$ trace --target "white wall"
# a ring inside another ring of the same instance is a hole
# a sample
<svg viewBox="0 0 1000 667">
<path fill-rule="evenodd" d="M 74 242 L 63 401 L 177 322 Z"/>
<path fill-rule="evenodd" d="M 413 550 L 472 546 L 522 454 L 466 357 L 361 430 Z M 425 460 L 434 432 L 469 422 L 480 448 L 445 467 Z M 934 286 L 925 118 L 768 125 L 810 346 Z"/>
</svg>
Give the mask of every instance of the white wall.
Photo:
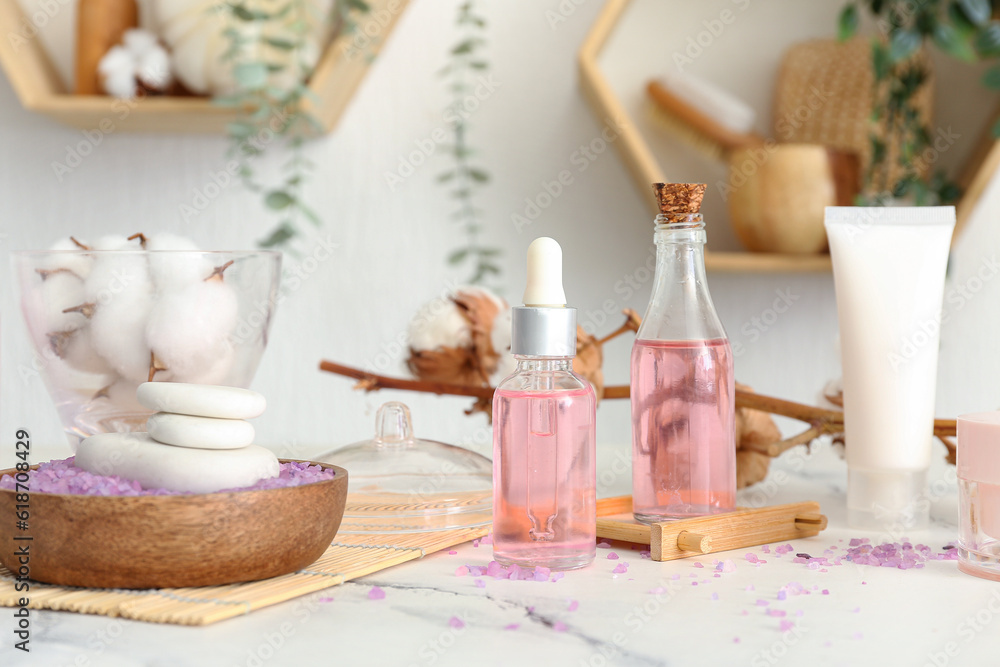
<svg viewBox="0 0 1000 667">
<path fill-rule="evenodd" d="M 450 203 L 433 179 L 448 163 L 437 155 L 391 192 L 383 175 L 444 121 L 445 91 L 435 74 L 455 36 L 452 24 L 454 2 L 414 0 L 334 134 L 310 145 L 308 155 L 320 165 L 308 195 L 327 220 L 325 230 L 340 247 L 278 310 L 271 342 L 253 387 L 267 394 L 271 408 L 258 422 L 258 441 L 290 456 L 306 456 L 370 436 L 375 409 L 384 400 L 401 399 L 411 404 L 419 435 L 489 450 L 484 416 L 463 417 L 466 400 L 390 392 L 365 395 L 352 390 L 350 381 L 318 372 L 322 357 L 362 366 L 392 348 L 416 307 L 462 276 L 445 267 L 444 255 L 459 242 L 458 230 L 449 221 Z M 490 4 L 492 76 L 499 86 L 474 115 L 471 138 L 495 177 L 480 199 L 488 214 L 489 240 L 506 250 L 507 297 L 519 296 L 526 244 L 536 235 L 554 235 L 565 247 L 567 293 L 587 322 L 606 300 L 642 311 L 648 298 L 648 284 L 627 299 L 614 286 L 644 263 L 653 241 L 650 217 L 616 153 L 608 150 L 580 173 L 571 156 L 603 129 L 584 104 L 578 89 L 574 54 L 601 7 L 599 0 L 509 0 Z M 51 168 L 82 135 L 22 109 L 5 78 L 0 78 L 0 192 L 3 250 L 44 247 L 60 235 L 165 230 L 186 234 L 209 248 L 248 248 L 272 225 L 253 195 L 228 187 L 195 222 L 183 223 L 178 211 L 224 164 L 224 138 L 111 134 L 75 170 L 60 181 Z M 747 351 L 737 359 L 737 377 L 763 392 L 812 402 L 826 379 L 837 376 L 835 299 L 830 275 L 710 275 L 710 281 L 718 310 L 733 339 L 743 342 Z M 1000 324 L 1000 281 L 987 281 L 945 326 L 938 413 L 943 416 L 1000 406 L 1000 358 L 995 345 Z M 17 371 L 32 359 L 11 285 L 0 290 L 3 326 L 0 403 L 0 464 L 10 464 L 14 428 L 27 427 L 34 433 L 36 460 L 70 453 L 42 383 Z M 752 3 L 699 60 L 707 72 L 729 62 L 739 89 L 766 118 L 773 81 L 773 40 L 782 38 L 790 0 Z M 732 2 L 671 3 L 636 0 L 656 13 L 657 29 L 631 42 L 651 48 L 646 60 L 670 67 L 669 51 Z M 992 221 L 1000 190 L 994 185 L 953 258 L 952 281 L 967 281 L 1000 246 L 1000 235 Z M 563 169 L 573 169 L 574 183 L 520 235 L 509 219 Z M 605 445 L 629 441 L 628 402 L 607 402 L 599 409 L 599 441 Z M 668 149 L 664 164 L 675 179 L 710 178 L 713 168 L 685 148 Z M 816 34 L 831 34 L 838 1 L 802 3 L 794 20 Z M 775 290 L 790 290 L 799 300 L 755 341 L 747 332 L 775 299 Z M 610 383 L 627 383 L 628 339 L 609 344 L 605 369 Z M 958 105 L 950 88 L 951 109 L 981 108 L 980 95 Z M 545 12 L 572 9 L 554 27 Z M 767 45 L 758 64 L 747 44 Z M 388 371 L 403 373 L 401 356 Z M 618 326 L 614 317 L 599 330 Z"/>
</svg>

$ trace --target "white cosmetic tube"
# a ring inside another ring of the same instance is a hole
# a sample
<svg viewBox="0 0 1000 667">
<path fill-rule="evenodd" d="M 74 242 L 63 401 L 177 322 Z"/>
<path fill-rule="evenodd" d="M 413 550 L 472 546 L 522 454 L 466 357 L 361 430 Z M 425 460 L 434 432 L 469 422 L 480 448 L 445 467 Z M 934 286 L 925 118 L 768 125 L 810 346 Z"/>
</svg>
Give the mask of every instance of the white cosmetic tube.
<svg viewBox="0 0 1000 667">
<path fill-rule="evenodd" d="M 848 478 L 847 495 L 848 523 L 853 528 L 894 532 L 927 526 L 930 503 L 926 495 L 927 475 L 931 454 L 941 310 L 950 243 L 955 223 L 955 209 L 949 207 L 827 207 L 825 221 L 832 259 L 840 333 Z"/>
</svg>

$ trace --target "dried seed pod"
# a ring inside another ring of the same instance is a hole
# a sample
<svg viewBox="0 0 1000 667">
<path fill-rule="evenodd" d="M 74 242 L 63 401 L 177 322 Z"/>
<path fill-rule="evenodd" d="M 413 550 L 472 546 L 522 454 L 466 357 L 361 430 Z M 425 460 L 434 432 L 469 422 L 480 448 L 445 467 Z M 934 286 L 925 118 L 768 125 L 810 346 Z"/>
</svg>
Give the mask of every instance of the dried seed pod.
<svg viewBox="0 0 1000 667">
<path fill-rule="evenodd" d="M 603 350 L 600 341 L 584 330 L 582 326 L 577 326 L 577 348 L 576 355 L 573 361 L 573 370 L 590 381 L 594 388 L 598 402 L 603 397 L 604 381 L 602 366 L 603 362 Z"/>
<path fill-rule="evenodd" d="M 505 301 L 484 288 L 461 288 L 451 295 L 433 300 L 422 307 L 414 317 L 409 326 L 410 354 L 407 364 L 411 372 L 420 379 L 475 386 L 489 386 L 494 376 L 505 367 L 501 362 L 504 356 L 509 357 L 509 344 L 510 332 L 509 307 Z M 501 345 L 506 341 L 506 349 L 497 350 L 494 341 Z"/>
<path fill-rule="evenodd" d="M 765 454 L 748 448 L 748 445 L 759 444 L 770 444 L 781 440 L 782 436 L 773 419 L 766 412 L 745 408 L 738 408 L 735 415 L 735 430 L 737 470 L 737 488 L 743 488 L 763 480 L 767 474 L 771 458 Z M 736 387 L 743 391 L 754 391 L 748 386 L 736 382 Z"/>
</svg>

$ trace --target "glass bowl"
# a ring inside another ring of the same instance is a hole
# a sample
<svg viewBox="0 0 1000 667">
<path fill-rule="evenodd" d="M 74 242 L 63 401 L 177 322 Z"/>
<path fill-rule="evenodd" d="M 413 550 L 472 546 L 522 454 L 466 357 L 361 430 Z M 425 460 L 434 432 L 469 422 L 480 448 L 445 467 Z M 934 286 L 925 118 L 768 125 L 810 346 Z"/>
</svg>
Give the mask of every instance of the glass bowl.
<svg viewBox="0 0 1000 667">
<path fill-rule="evenodd" d="M 13 264 L 19 286 L 21 309 L 37 356 L 36 363 L 57 409 L 73 450 L 81 439 L 97 433 L 144 430 L 149 411 L 136 402 L 135 388 L 144 381 L 170 381 L 248 387 L 259 364 L 278 297 L 282 254 L 272 251 L 104 250 L 49 250 L 13 252 Z"/>
</svg>

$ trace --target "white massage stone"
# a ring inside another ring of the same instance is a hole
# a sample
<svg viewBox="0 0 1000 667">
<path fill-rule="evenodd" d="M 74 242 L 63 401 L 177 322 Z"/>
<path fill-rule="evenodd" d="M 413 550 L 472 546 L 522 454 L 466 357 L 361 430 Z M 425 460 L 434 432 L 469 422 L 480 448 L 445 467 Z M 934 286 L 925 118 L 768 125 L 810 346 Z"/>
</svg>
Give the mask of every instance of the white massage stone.
<svg viewBox="0 0 1000 667">
<path fill-rule="evenodd" d="M 147 421 L 146 428 L 150 436 L 158 442 L 175 446 L 202 449 L 225 450 L 242 448 L 252 444 L 255 433 L 253 426 L 247 421 L 232 419 L 224 419 L 165 413 L 152 414 Z"/>
<path fill-rule="evenodd" d="M 81 441 L 76 452 L 75 465 L 83 470 L 100 475 L 114 475 L 137 482 L 145 489 L 162 488 L 178 492 L 209 493 L 224 489 L 239 488 L 251 485 L 262 479 L 276 477 L 280 472 L 280 466 L 276 456 L 270 450 L 254 445 L 234 450 L 214 450 L 179 447 L 157 443 L 146 433 L 110 433 L 91 436 Z"/>
<path fill-rule="evenodd" d="M 140 403 L 147 408 L 155 411 L 223 419 L 249 419 L 260 416 L 266 410 L 266 400 L 261 394 L 245 389 L 225 386 L 167 382 L 147 382 L 140 385 L 137 390 L 137 397 Z"/>
</svg>

